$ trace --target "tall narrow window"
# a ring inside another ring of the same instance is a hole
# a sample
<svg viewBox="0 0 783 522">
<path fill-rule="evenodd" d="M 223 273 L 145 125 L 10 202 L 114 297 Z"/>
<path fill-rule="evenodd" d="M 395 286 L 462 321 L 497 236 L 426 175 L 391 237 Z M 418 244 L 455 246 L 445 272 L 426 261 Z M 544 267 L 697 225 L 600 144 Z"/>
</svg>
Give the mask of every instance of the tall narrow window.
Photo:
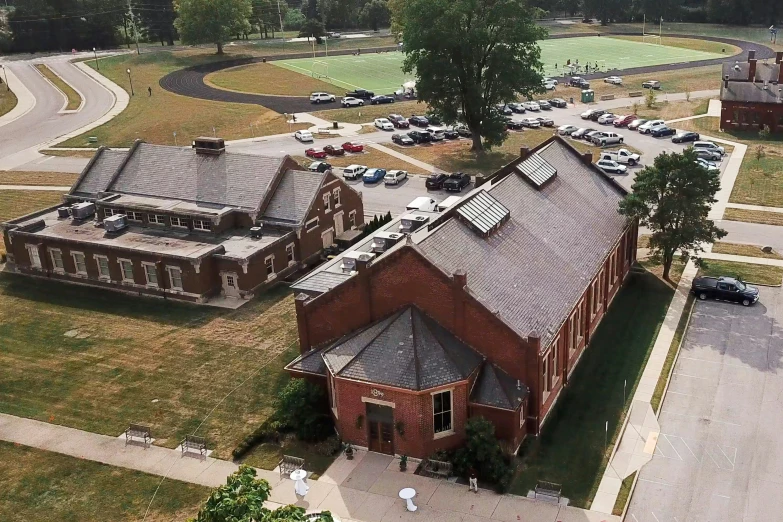
<svg viewBox="0 0 783 522">
<path fill-rule="evenodd" d="M 433 409 L 434 431 L 435 434 L 452 431 L 452 398 L 451 391 L 446 391 L 433 394 Z"/>
<path fill-rule="evenodd" d="M 339 207 L 341 204 L 341 190 L 340 188 L 336 188 L 332 191 L 335 207 Z"/>
<path fill-rule="evenodd" d="M 179 268 L 173 267 L 168 267 L 167 270 L 169 274 L 170 286 L 172 289 L 183 290 L 182 272 Z"/>
<path fill-rule="evenodd" d="M 549 352 L 542 359 L 542 376 L 543 390 L 546 396 L 551 389 L 550 384 L 549 361 Z M 543 398 L 546 399 L 546 397 Z"/>
<path fill-rule="evenodd" d="M 158 286 L 158 281 L 157 270 L 155 265 L 151 263 L 143 263 L 147 284 L 151 286 Z"/>
<path fill-rule="evenodd" d="M 38 247 L 35 245 L 26 245 L 27 252 L 30 259 L 30 263 L 33 268 L 42 268 L 42 264 Z"/>
<path fill-rule="evenodd" d="M 131 261 L 127 260 L 119 260 L 121 268 L 123 281 L 128 282 L 134 282 L 134 278 L 133 265 Z"/>
<path fill-rule="evenodd" d="M 58 249 L 51 249 L 50 251 L 53 267 L 55 271 L 64 271 L 64 265 L 61 251 Z"/>
<path fill-rule="evenodd" d="M 95 257 L 98 271 L 99 278 L 110 279 L 110 273 L 108 261 L 108 258 L 104 256 L 97 256 Z"/>
<path fill-rule="evenodd" d="M 77 274 L 86 275 L 87 271 L 84 254 L 77 252 L 73 252 L 72 255 L 76 271 Z"/>
<path fill-rule="evenodd" d="M 350 211 L 349 214 L 349 221 L 352 228 L 355 227 L 356 227 L 356 211 Z"/>
<path fill-rule="evenodd" d="M 286 246 L 286 249 L 287 261 L 290 265 L 290 263 L 295 261 L 295 245 L 296 244 L 292 243 Z"/>
<path fill-rule="evenodd" d="M 266 277 L 268 279 L 275 274 L 274 265 L 274 255 L 270 255 L 265 258 Z"/>
<path fill-rule="evenodd" d="M 552 360 L 552 369 L 553 381 L 556 381 L 559 376 L 559 359 L 560 341 L 560 337 L 557 337 L 553 343 Z"/>
<path fill-rule="evenodd" d="M 327 194 L 323 194 L 323 198 L 324 208 L 325 212 L 330 212 L 331 210 L 331 198 L 329 193 L 325 193 Z"/>
</svg>

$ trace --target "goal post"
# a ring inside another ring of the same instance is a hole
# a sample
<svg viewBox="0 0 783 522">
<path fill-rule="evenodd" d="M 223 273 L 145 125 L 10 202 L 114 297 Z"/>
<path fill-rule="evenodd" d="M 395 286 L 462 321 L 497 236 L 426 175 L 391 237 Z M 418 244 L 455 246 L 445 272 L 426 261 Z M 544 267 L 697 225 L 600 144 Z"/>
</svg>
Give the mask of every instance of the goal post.
<svg viewBox="0 0 783 522">
<path fill-rule="evenodd" d="M 319 78 L 329 78 L 328 71 L 328 63 L 323 61 L 313 61 L 311 69 L 311 73 L 312 77 Z"/>
<path fill-rule="evenodd" d="M 660 44 L 661 42 L 661 38 L 659 35 L 649 34 L 643 34 L 642 37 L 643 42 L 645 43 Z"/>
</svg>

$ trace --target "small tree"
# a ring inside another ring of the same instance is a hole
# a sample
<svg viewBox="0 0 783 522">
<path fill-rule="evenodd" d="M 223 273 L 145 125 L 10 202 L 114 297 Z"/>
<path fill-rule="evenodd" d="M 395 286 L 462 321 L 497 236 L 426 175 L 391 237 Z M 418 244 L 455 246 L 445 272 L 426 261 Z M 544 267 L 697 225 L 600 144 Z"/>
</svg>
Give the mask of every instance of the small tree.
<svg viewBox="0 0 783 522">
<path fill-rule="evenodd" d="M 668 280 L 675 253 L 679 251 L 685 259 L 692 252 L 697 253 L 703 250 L 701 243 L 711 243 L 725 236 L 727 232 L 719 228 L 707 217 L 711 206 L 720 187 L 719 173 L 710 172 L 696 162 L 696 154 L 690 149 L 681 154 L 664 153 L 655 158 L 653 165 L 645 168 L 637 174 L 632 190 L 620 204 L 619 212 L 629 218 L 638 219 L 640 224 L 649 228 L 651 232 L 649 243 L 653 261 L 663 263 L 663 278 Z"/>
<path fill-rule="evenodd" d="M 638 115 L 639 105 L 638 101 L 634 101 L 632 105 L 632 111 L 634 115 Z"/>
<path fill-rule="evenodd" d="M 657 94 L 655 89 L 649 88 L 645 96 L 645 104 L 648 109 L 652 109 L 655 105 L 657 100 Z"/>
<path fill-rule="evenodd" d="M 759 139 L 767 141 L 770 138 L 771 130 L 769 126 L 765 124 L 761 128 L 758 133 Z"/>
<path fill-rule="evenodd" d="M 208 0 L 178 0 L 175 6 L 178 16 L 175 21 L 175 25 L 183 42 L 188 44 L 213 43 L 217 46 L 217 54 L 223 54 L 223 44 L 231 39 L 233 35 L 248 33 L 251 29 L 249 19 L 252 13 L 252 6 L 250 0 L 222 0 L 218 1 Z"/>
<path fill-rule="evenodd" d="M 276 410 L 274 416 L 281 429 L 289 429 L 294 431 L 300 440 L 309 441 L 321 441 L 333 433 L 333 423 L 329 411 L 328 399 L 324 388 L 303 379 L 292 379 L 280 393 L 276 401 Z"/>
<path fill-rule="evenodd" d="M 691 92 L 690 88 L 688 84 L 686 84 L 684 91 L 686 101 L 689 102 L 691 97 Z"/>
<path fill-rule="evenodd" d="M 466 441 L 464 446 L 456 451 L 454 458 L 455 471 L 459 474 L 465 476 L 471 468 L 476 469 L 479 479 L 491 482 L 501 491 L 505 491 L 509 485 L 513 474 L 513 470 L 495 435 L 495 427 L 491 422 L 481 417 L 475 417 L 468 420 L 465 427 L 466 435 Z"/>
<path fill-rule="evenodd" d="M 766 154 L 765 149 L 763 145 L 760 144 L 755 147 L 755 156 L 757 161 L 759 161 L 764 158 Z"/>
</svg>

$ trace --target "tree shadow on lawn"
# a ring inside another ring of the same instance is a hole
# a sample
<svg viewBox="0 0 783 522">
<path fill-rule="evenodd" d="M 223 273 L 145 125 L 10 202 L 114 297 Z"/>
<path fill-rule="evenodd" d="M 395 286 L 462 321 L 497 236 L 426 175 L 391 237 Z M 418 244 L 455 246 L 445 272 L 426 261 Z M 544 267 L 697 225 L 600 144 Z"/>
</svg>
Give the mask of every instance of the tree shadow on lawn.
<svg viewBox="0 0 783 522">
<path fill-rule="evenodd" d="M 571 504 L 580 507 L 587 507 L 599 483 L 614 441 L 622 424 L 624 414 L 640 378 L 674 291 L 654 275 L 645 272 L 631 275 L 610 306 L 606 315 L 597 329 L 538 438 L 529 437 L 520 451 L 521 470 L 516 476 L 511 489 L 513 493 L 525 495 L 541 480 L 562 484 L 563 495 L 571 500 Z M 605 451 L 604 445 L 607 420 L 609 424 L 607 447 Z M 624 380 L 627 384 L 623 402 Z"/>
</svg>

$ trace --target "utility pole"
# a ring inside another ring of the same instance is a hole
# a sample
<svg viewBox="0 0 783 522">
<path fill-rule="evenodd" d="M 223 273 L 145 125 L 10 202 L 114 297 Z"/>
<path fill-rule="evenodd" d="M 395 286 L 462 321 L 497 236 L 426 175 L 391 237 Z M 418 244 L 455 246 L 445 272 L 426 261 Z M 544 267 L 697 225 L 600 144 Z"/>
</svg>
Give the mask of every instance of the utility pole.
<svg viewBox="0 0 783 522">
<path fill-rule="evenodd" d="M 131 0 L 128 0 L 128 5 L 129 15 L 134 36 L 137 53 L 138 56 L 140 54 L 138 38 L 138 33 L 137 28 L 135 22 L 135 17 L 133 13 L 132 8 Z"/>
</svg>

